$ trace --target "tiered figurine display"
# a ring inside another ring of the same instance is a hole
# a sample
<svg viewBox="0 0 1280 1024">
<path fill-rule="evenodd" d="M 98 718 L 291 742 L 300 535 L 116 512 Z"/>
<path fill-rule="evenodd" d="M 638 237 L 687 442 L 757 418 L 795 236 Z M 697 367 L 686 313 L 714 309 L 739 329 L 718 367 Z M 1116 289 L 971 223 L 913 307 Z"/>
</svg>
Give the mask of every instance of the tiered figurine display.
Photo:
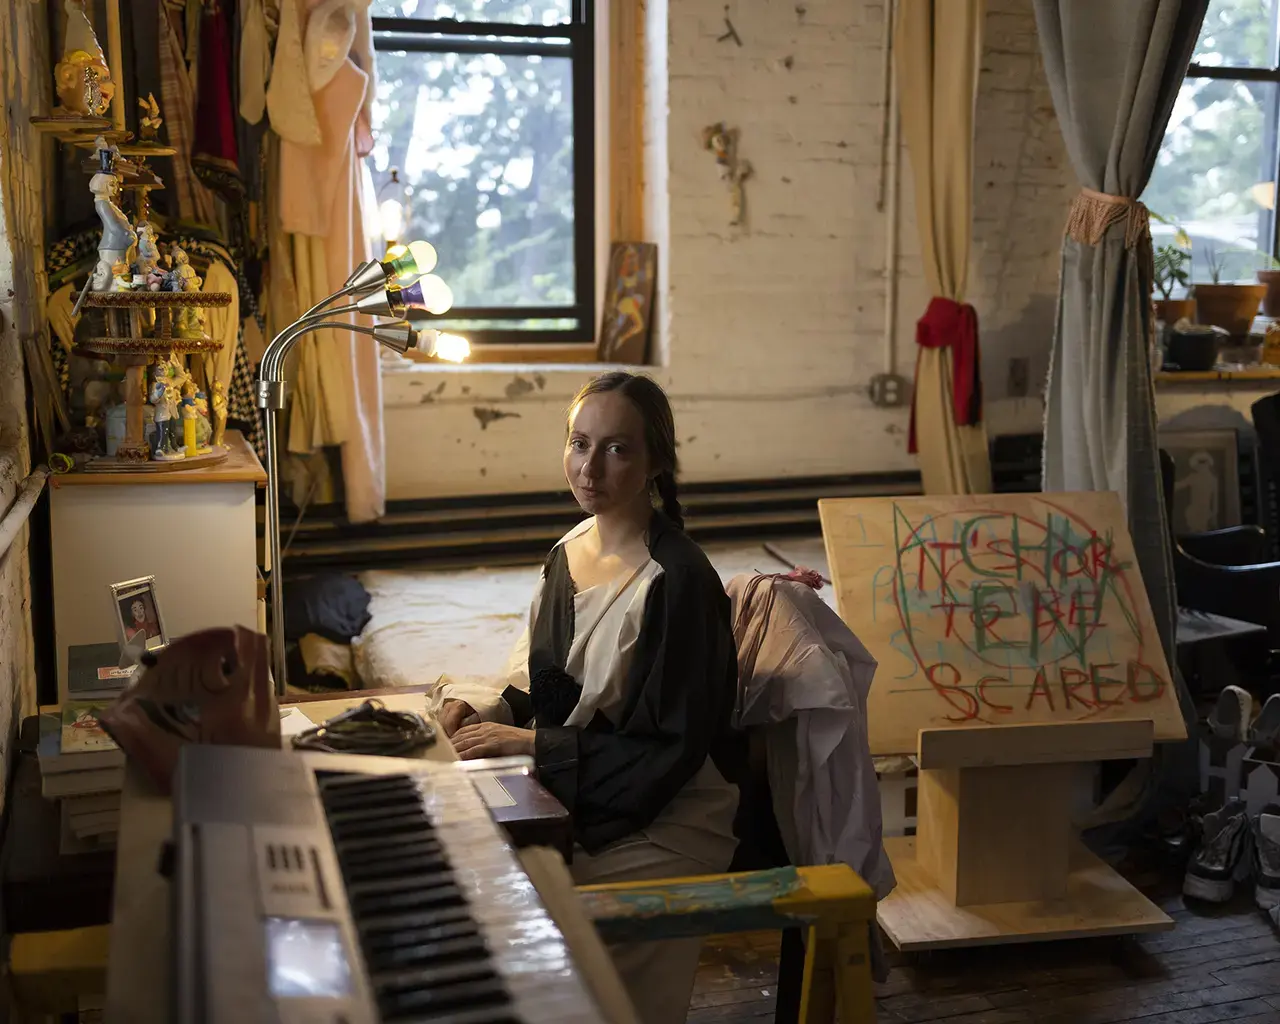
<svg viewBox="0 0 1280 1024">
<path fill-rule="evenodd" d="M 186 252 L 176 243 L 163 248 L 156 240 L 157 232 L 142 210 L 133 224 L 115 201 L 122 182 L 120 149 L 102 135 L 96 139 L 94 173 L 89 184 L 102 227 L 97 263 L 75 305 L 85 313 L 76 325 L 77 348 L 86 355 L 103 357 L 126 367 L 125 395 L 126 399 L 125 436 L 110 459 L 90 461 L 88 470 L 170 468 L 172 463 L 205 464 L 225 458 L 226 450 L 211 421 L 208 398 L 198 390 L 185 365 L 185 354 L 217 351 L 222 346 L 208 335 L 205 308 L 228 305 L 231 297 L 224 293 L 204 293 L 201 279 Z M 225 389 L 215 382 L 214 419 L 221 413 L 225 421 Z M 149 400 L 154 428 L 149 444 L 144 433 Z M 148 386 L 146 367 L 152 364 Z"/>
</svg>

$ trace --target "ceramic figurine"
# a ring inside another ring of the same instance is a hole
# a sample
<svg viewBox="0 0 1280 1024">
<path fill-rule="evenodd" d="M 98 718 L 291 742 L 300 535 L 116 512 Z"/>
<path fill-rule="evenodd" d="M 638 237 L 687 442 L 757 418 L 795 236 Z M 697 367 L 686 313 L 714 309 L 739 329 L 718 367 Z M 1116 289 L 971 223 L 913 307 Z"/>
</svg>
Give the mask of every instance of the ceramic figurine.
<svg viewBox="0 0 1280 1024">
<path fill-rule="evenodd" d="M 134 265 L 134 273 L 148 279 L 159 263 L 159 252 L 154 235 L 154 229 L 148 221 L 141 221 L 136 225 L 137 255 Z"/>
<path fill-rule="evenodd" d="M 212 430 L 209 401 L 204 391 L 196 390 L 195 395 L 196 425 L 196 442 L 200 455 L 212 453 L 213 449 L 211 445 Z"/>
<path fill-rule="evenodd" d="M 156 144 L 158 140 L 158 130 L 163 121 L 160 115 L 158 103 L 152 93 L 148 93 L 147 99 L 138 98 L 138 104 L 144 113 L 139 119 L 139 142 L 143 144 Z"/>
<path fill-rule="evenodd" d="M 133 285 L 132 278 L 128 264 L 124 262 L 118 262 L 112 266 L 112 280 L 108 290 L 113 292 L 128 291 L 132 290 Z"/>
<path fill-rule="evenodd" d="M 721 178 L 729 185 L 731 213 L 730 225 L 737 226 L 743 224 L 745 211 L 745 198 L 743 184 L 752 174 L 753 170 L 749 162 L 739 158 L 737 151 L 738 134 L 736 129 L 730 129 L 721 121 L 705 128 L 703 132 L 703 147 L 713 153 Z"/>
<path fill-rule="evenodd" d="M 102 232 L 98 247 L 100 261 L 106 261 L 109 275 L 114 265 L 122 262 L 127 264 L 132 262 L 134 248 L 137 242 L 137 236 L 128 219 L 114 202 L 114 195 L 120 180 L 114 175 L 107 173 L 97 173 L 90 179 L 90 189 L 94 197 L 94 206 L 102 225 Z M 107 289 L 95 287 L 95 291 Z M 95 279 L 99 275 L 95 269 Z"/>
<path fill-rule="evenodd" d="M 180 389 L 182 381 L 176 365 L 172 360 L 155 364 L 154 376 L 149 398 L 155 409 L 155 445 L 153 457 L 160 461 L 174 461 L 185 458 L 179 414 Z"/>
<path fill-rule="evenodd" d="M 173 264 L 167 290 L 180 291 L 191 293 L 201 291 L 202 280 L 190 264 L 187 254 L 179 246 L 170 246 L 170 258 Z M 201 339 L 206 337 L 204 311 L 194 307 L 183 307 L 178 315 L 175 330 L 179 337 L 187 339 Z"/>
<path fill-rule="evenodd" d="M 62 109 L 57 112 L 64 115 L 101 117 L 108 108 L 116 88 L 110 77 L 110 71 L 81 0 L 64 0 L 67 23 L 65 51 L 55 68 L 55 85 Z"/>
<path fill-rule="evenodd" d="M 214 448 L 227 447 L 223 440 L 225 433 L 228 407 L 225 384 L 220 380 L 215 380 L 213 386 L 212 409 L 212 444 Z"/>
<path fill-rule="evenodd" d="M 187 458 L 194 458 L 200 454 L 197 438 L 197 415 L 194 384 L 188 379 L 183 387 L 181 400 L 179 404 L 179 413 L 181 421 L 184 453 Z"/>
</svg>

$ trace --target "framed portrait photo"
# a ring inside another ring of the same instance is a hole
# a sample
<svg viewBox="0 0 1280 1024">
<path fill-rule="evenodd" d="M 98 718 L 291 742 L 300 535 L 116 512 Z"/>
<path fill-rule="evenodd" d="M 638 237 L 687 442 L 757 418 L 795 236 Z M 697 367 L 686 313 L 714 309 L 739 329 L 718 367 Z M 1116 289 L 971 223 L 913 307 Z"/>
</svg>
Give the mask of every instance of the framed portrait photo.
<svg viewBox="0 0 1280 1024">
<path fill-rule="evenodd" d="M 1239 472 L 1239 437 L 1234 429 L 1194 429 L 1162 428 L 1159 432 L 1159 444 L 1172 458 L 1174 465 L 1173 513 L 1171 527 L 1174 536 L 1215 530 L 1241 524 L 1241 496 Z"/>
<path fill-rule="evenodd" d="M 120 641 L 122 647 L 138 639 L 139 635 L 144 637 L 146 650 L 157 650 L 166 646 L 168 642 L 156 590 L 155 576 L 147 576 L 110 585 Z"/>
</svg>

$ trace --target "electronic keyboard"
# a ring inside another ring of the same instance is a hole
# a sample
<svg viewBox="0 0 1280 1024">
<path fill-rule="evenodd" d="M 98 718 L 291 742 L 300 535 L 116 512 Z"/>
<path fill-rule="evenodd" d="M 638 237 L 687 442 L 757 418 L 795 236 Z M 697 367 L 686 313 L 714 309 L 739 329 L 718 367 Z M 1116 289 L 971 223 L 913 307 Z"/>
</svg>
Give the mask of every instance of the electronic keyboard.
<svg viewBox="0 0 1280 1024">
<path fill-rule="evenodd" d="M 174 783 L 175 1018 L 185 1024 L 407 1024 L 573 1024 L 605 1020 L 572 957 L 567 943 L 474 786 L 472 775 L 443 762 L 188 744 L 182 751 Z"/>
</svg>

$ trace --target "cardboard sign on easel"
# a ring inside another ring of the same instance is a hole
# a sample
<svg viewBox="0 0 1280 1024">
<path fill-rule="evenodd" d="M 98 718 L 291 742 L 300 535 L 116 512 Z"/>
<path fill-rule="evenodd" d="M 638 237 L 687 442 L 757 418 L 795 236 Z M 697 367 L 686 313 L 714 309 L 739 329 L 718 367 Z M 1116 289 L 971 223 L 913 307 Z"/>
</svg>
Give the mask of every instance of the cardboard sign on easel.
<svg viewBox="0 0 1280 1024">
<path fill-rule="evenodd" d="M 1106 492 L 824 500 L 818 504 L 840 615 L 879 662 L 868 702 L 868 737 L 873 754 L 917 754 L 920 770 L 918 836 L 885 841 L 900 885 L 881 905 L 881 925 L 900 948 L 921 949 L 953 945 L 1157 930 L 1173 926 L 1169 919 L 1077 842 L 1070 828 L 1071 790 L 1082 762 L 1149 756 L 1154 741 L 1185 739 L 1184 722 L 1118 498 Z"/>
</svg>

